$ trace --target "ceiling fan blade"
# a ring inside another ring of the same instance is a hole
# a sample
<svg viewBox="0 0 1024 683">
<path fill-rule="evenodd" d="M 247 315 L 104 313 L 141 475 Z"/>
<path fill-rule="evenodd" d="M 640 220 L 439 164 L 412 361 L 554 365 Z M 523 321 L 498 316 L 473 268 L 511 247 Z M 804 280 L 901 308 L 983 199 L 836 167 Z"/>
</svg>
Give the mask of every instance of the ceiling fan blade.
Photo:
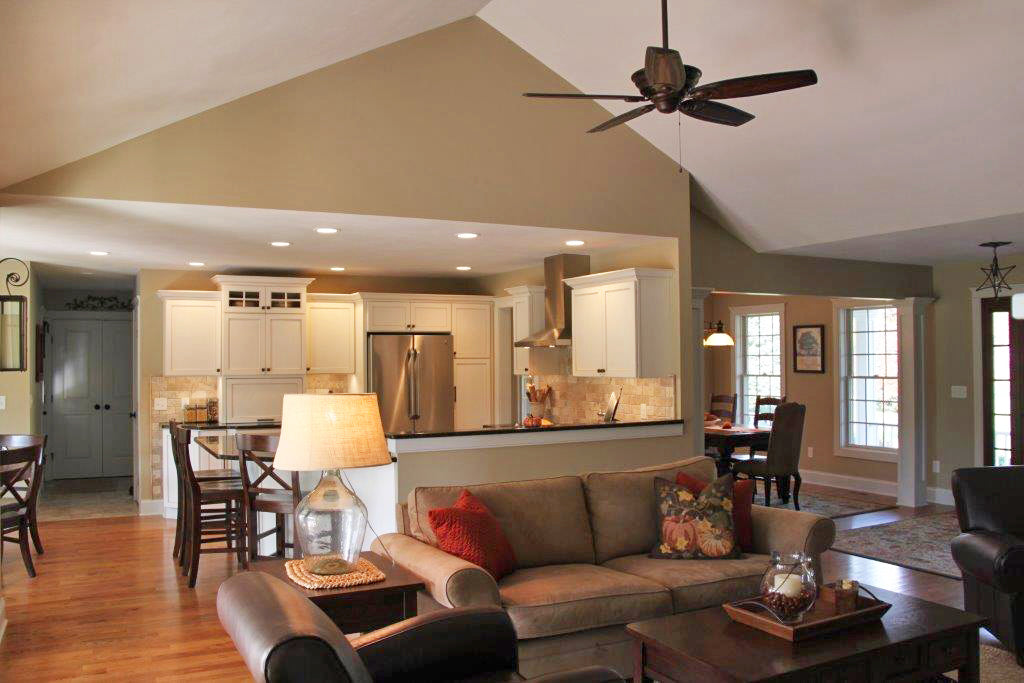
<svg viewBox="0 0 1024 683">
<path fill-rule="evenodd" d="M 644 97 L 637 95 L 619 95 L 597 94 L 567 93 L 539 93 L 527 92 L 522 95 L 526 97 L 545 98 L 574 99 L 595 99 L 620 100 L 630 102 L 636 102 L 645 101 Z"/>
<path fill-rule="evenodd" d="M 690 96 L 695 99 L 724 99 L 753 96 L 765 94 L 813 85 L 819 81 L 813 69 L 802 70 L 758 75 L 724 80 L 696 87 L 691 91 Z"/>
<path fill-rule="evenodd" d="M 588 133 L 599 132 L 609 129 L 645 114 L 655 109 L 655 105 L 651 104 L 647 104 L 629 111 L 613 118 L 587 131 Z"/>
<path fill-rule="evenodd" d="M 679 107 L 681 112 L 691 117 L 710 122 L 733 126 L 740 126 L 756 117 L 753 115 L 731 106 L 717 102 L 705 100 L 686 100 Z"/>
</svg>

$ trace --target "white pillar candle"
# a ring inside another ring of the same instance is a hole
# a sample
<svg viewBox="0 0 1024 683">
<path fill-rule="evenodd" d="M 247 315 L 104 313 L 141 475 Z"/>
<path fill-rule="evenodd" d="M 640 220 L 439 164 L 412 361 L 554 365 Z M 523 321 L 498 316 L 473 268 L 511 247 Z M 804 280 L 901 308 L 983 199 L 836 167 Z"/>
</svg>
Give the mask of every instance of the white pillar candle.
<svg viewBox="0 0 1024 683">
<path fill-rule="evenodd" d="M 796 597 L 800 595 L 802 591 L 802 580 L 800 576 L 795 574 L 781 574 L 774 576 L 774 591 L 788 597 Z"/>
</svg>

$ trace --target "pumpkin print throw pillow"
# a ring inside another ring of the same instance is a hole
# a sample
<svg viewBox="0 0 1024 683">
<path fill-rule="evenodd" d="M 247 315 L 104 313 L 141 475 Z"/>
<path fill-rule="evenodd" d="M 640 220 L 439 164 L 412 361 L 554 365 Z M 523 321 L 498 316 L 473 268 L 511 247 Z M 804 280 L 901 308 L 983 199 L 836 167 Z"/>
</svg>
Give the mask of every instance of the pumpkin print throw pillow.
<svg viewBox="0 0 1024 683">
<path fill-rule="evenodd" d="M 658 478 L 654 479 L 657 516 L 660 525 L 658 543 L 649 556 L 653 558 L 670 559 L 721 559 L 738 557 L 740 552 L 735 535 L 732 511 L 733 474 L 726 474 L 707 485 L 697 497 L 686 487 L 665 479 Z"/>
</svg>

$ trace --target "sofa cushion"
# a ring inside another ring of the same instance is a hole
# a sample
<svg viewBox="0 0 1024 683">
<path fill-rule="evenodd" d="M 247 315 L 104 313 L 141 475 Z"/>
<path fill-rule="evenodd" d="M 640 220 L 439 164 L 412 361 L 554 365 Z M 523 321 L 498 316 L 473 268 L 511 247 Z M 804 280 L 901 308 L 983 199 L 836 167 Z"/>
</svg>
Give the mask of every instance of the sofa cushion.
<svg viewBox="0 0 1024 683">
<path fill-rule="evenodd" d="M 674 480 L 677 471 L 684 471 L 696 478 L 711 481 L 717 477 L 714 460 L 703 455 L 667 464 L 629 471 L 588 473 L 583 479 L 592 527 L 597 564 L 616 557 L 650 552 L 658 540 L 658 518 L 654 497 L 654 478 Z"/>
<path fill-rule="evenodd" d="M 431 509 L 452 507 L 464 488 L 482 501 L 498 521 L 512 547 L 519 567 L 532 567 L 550 564 L 591 563 L 595 561 L 593 539 L 580 477 L 569 476 L 555 478 L 466 486 L 434 487 L 419 487 L 410 492 L 408 500 L 412 536 L 436 547 L 438 541 L 431 529 L 428 516 Z"/>
<path fill-rule="evenodd" d="M 650 558 L 645 554 L 620 557 L 605 562 L 603 566 L 617 571 L 634 575 L 657 583 L 670 589 L 672 594 L 673 608 L 676 613 L 719 605 L 725 602 L 751 597 L 759 593 L 762 576 L 769 565 L 770 555 L 746 554 L 736 559 L 694 560 L 668 560 Z"/>
<path fill-rule="evenodd" d="M 652 580 L 592 564 L 560 564 L 518 570 L 503 578 L 498 585 L 502 604 L 510 616 L 520 639 L 535 638 L 631 622 L 672 613 L 672 598 L 666 587 Z"/>
</svg>

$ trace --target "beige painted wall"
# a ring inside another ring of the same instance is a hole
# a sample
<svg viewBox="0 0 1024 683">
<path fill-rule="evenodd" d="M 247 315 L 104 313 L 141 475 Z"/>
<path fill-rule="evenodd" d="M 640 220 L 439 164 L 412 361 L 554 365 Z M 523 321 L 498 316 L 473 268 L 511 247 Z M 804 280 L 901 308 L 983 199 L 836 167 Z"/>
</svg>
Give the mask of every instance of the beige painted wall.
<svg viewBox="0 0 1024 683">
<path fill-rule="evenodd" d="M 785 372 L 785 391 L 788 399 L 807 406 L 801 457 L 801 469 L 896 482 L 896 464 L 842 457 L 835 454 L 835 412 L 837 408 L 833 360 L 836 346 L 832 321 L 833 310 L 831 298 L 811 296 L 758 296 L 723 294 L 713 294 L 705 301 L 708 321 L 724 321 L 728 331 L 733 334 L 730 307 L 785 303 L 783 368 Z M 826 372 L 822 374 L 795 373 L 792 368 L 792 327 L 800 324 L 824 324 L 826 328 Z M 732 356 L 734 349 L 730 347 L 705 348 L 708 393 L 734 393 Z M 814 458 L 807 458 L 807 447 L 813 447 Z"/>
<path fill-rule="evenodd" d="M 932 267 L 849 260 L 757 253 L 704 214 L 694 209 L 691 215 L 693 286 L 736 292 L 863 297 L 902 298 L 912 296 L 930 296 L 932 289 Z"/>
<path fill-rule="evenodd" d="M 948 489 L 950 474 L 955 468 L 974 466 L 974 441 L 975 437 L 972 332 L 974 325 L 971 314 L 971 294 L 984 278 L 979 267 L 988 265 L 987 261 L 942 264 L 934 266 L 934 289 L 937 300 L 933 305 L 926 352 L 930 358 L 928 422 L 928 450 L 930 485 Z M 1017 292 L 1024 291 L 1024 254 L 1000 256 L 1000 264 L 1005 267 L 1016 265 L 1016 270 L 1009 279 Z M 967 386 L 968 399 L 951 399 L 950 387 L 954 385 Z M 940 460 L 940 474 L 931 471 L 931 460 Z"/>
<path fill-rule="evenodd" d="M 19 372 L 0 372 L 0 394 L 6 397 L 6 409 L 0 412 L 0 433 L 37 433 L 39 429 L 39 408 L 42 385 L 35 381 L 36 363 L 36 340 L 35 333 L 36 325 L 40 320 L 40 308 L 42 300 L 42 294 L 37 277 L 30 277 L 28 285 L 20 287 L 11 287 L 11 294 L 28 297 L 28 317 L 27 324 L 28 346 L 28 370 Z M 4 295 L 8 291 L 3 289 Z"/>
</svg>

